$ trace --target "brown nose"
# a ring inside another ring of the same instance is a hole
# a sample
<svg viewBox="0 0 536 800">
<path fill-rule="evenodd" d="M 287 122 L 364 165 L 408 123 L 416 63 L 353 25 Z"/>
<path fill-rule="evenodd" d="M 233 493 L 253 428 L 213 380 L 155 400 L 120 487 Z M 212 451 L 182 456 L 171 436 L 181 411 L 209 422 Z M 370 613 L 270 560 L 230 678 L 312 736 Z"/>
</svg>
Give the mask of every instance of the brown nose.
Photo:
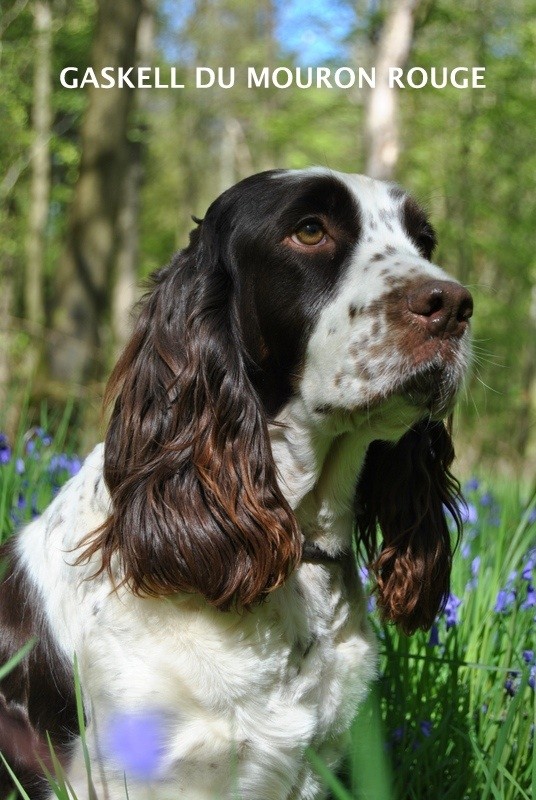
<svg viewBox="0 0 536 800">
<path fill-rule="evenodd" d="M 422 284 L 408 294 L 408 307 L 411 313 L 417 316 L 426 328 L 430 335 L 447 338 L 459 338 L 467 328 L 467 324 L 473 312 L 473 300 L 469 291 L 456 282 L 448 281 L 433 280 Z"/>
</svg>

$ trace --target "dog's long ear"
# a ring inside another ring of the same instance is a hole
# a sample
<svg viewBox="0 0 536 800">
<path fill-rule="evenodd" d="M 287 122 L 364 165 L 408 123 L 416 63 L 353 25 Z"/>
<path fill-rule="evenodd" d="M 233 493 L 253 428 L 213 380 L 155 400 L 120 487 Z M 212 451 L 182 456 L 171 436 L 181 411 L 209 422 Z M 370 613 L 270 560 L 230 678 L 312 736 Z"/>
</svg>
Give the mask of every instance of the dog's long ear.
<svg viewBox="0 0 536 800">
<path fill-rule="evenodd" d="M 301 545 L 296 520 L 278 486 L 264 412 L 249 378 L 239 311 L 240 287 L 234 260 L 220 240 L 230 226 L 213 217 L 194 232 L 190 246 L 153 277 L 154 287 L 145 300 L 133 335 L 109 380 L 107 399 L 115 402 L 105 444 L 105 477 L 112 499 L 112 515 L 85 552 L 85 557 L 99 554 L 109 572 L 118 556 L 123 580 L 135 593 L 161 595 L 184 591 L 200 593 L 217 608 L 248 607 L 282 583 L 301 557 Z"/>
<path fill-rule="evenodd" d="M 448 470 L 455 456 L 451 438 L 443 422 L 421 422 L 405 434 L 396 444 L 380 441 L 373 442 L 369 448 L 356 492 L 356 515 L 358 547 L 364 550 L 377 581 L 378 605 L 385 619 L 396 622 L 405 633 L 429 628 L 448 598 L 452 555 L 451 536 L 445 515 L 446 509 L 451 514 L 459 537 L 461 530 L 459 504 L 461 500 L 459 484 Z M 378 525 L 384 539 L 378 548 Z"/>
</svg>

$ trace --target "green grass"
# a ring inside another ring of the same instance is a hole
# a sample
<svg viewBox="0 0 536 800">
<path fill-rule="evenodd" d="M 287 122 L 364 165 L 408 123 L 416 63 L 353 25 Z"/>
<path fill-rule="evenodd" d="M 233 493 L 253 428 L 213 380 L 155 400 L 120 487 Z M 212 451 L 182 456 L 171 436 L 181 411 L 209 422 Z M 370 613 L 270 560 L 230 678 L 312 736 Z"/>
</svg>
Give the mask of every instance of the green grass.
<svg viewBox="0 0 536 800">
<path fill-rule="evenodd" d="M 502 486 L 490 479 L 482 479 L 478 487 L 472 482 L 465 491 L 471 509 L 462 544 L 455 557 L 452 582 L 453 599 L 431 635 L 423 632 L 409 638 L 380 623 L 372 612 L 380 648 L 380 675 L 374 691 L 354 722 L 345 768 L 337 777 L 328 771 L 314 752 L 307 753 L 311 763 L 327 784 L 334 800 L 536 800 L 536 760 L 534 744 L 536 660 L 530 651 L 536 648 L 536 502 L 514 484 Z M 0 437 L 0 520 L 3 540 L 19 525 L 43 509 L 77 466 L 76 458 L 64 455 L 69 420 L 67 414 L 58 424 L 54 441 L 46 433 L 47 417 L 28 433 L 21 431 L 13 447 Z M 61 777 L 53 780 L 58 796 L 66 796 Z"/>
<path fill-rule="evenodd" d="M 433 634 L 419 633 L 409 638 L 373 618 L 380 644 L 381 674 L 377 686 L 375 708 L 364 708 L 354 723 L 346 779 L 333 791 L 333 798 L 375 800 L 526 800 L 536 797 L 536 757 L 534 745 L 536 660 L 532 652 L 536 647 L 536 523 L 533 499 L 522 496 L 518 486 L 494 487 L 492 482 L 482 481 L 476 489 L 472 480 L 465 492 L 471 510 L 462 545 L 455 558 L 452 579 L 453 600 L 438 621 Z M 376 777 L 380 770 L 384 777 L 383 783 Z"/>
</svg>

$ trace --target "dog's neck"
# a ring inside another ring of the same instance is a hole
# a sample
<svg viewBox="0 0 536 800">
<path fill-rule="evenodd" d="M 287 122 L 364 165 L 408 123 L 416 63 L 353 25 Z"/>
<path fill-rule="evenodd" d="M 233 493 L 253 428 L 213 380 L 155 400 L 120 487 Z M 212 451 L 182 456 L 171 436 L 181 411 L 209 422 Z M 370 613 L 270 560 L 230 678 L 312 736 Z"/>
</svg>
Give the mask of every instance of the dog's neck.
<svg viewBox="0 0 536 800">
<path fill-rule="evenodd" d="M 281 488 L 295 513 L 306 540 L 315 543 L 329 554 L 335 554 L 350 548 L 353 516 L 352 508 L 357 481 L 371 437 L 370 431 L 361 429 L 353 430 L 348 425 L 324 424 L 319 420 L 311 419 L 300 398 L 294 398 L 277 418 L 276 423 L 270 426 L 271 443 Z"/>
<path fill-rule="evenodd" d="M 271 443 L 281 488 L 296 516 L 306 540 L 314 542 L 329 554 L 336 554 L 350 547 L 353 523 L 353 507 L 357 483 L 369 446 L 376 438 L 396 442 L 403 433 L 417 421 L 421 412 L 402 398 L 396 396 L 386 401 L 376 410 L 368 409 L 363 413 L 336 413 L 324 416 L 309 412 L 300 396 L 295 396 L 285 407 L 270 428 Z"/>
</svg>

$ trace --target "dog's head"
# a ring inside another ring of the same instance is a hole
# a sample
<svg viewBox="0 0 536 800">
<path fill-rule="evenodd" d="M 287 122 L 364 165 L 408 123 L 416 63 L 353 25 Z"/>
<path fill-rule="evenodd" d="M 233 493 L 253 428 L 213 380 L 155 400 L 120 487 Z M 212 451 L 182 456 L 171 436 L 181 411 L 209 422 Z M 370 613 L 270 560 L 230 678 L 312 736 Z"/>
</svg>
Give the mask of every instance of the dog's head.
<svg viewBox="0 0 536 800">
<path fill-rule="evenodd" d="M 298 394 L 313 426 L 325 430 L 337 419 L 362 419 L 375 413 L 387 419 L 385 440 L 371 443 L 357 487 L 356 515 L 360 539 L 376 570 L 384 613 L 407 630 L 430 624 L 448 589 L 451 548 L 443 505 L 456 512 L 456 484 L 448 471 L 454 452 L 442 419 L 450 412 L 467 369 L 472 301 L 468 292 L 431 263 L 435 234 L 419 206 L 396 186 L 359 176 L 309 170 L 264 172 L 238 183 L 215 201 L 191 237 L 190 245 L 154 276 L 152 289 L 143 303 L 135 331 L 112 376 L 107 396 L 115 401 L 105 448 L 105 475 L 113 503 L 112 514 L 96 542 L 107 567 L 118 552 L 125 580 L 136 592 L 158 594 L 195 590 L 219 607 L 248 606 L 282 583 L 300 559 L 301 535 L 293 513 L 278 484 L 267 425 Z M 381 554 L 377 556 L 376 522 L 383 531 Z"/>
</svg>

